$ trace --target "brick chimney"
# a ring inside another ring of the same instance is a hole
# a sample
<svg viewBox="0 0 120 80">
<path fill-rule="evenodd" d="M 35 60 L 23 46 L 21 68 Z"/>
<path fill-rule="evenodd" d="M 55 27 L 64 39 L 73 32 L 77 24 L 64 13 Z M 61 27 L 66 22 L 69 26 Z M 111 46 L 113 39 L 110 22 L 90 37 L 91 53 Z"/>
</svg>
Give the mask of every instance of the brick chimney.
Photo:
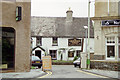
<svg viewBox="0 0 120 80">
<path fill-rule="evenodd" d="M 66 13 L 67 17 L 66 15 L 66 21 L 68 22 L 72 22 L 73 18 L 72 16 L 73 12 L 69 7 L 69 11 L 68 9 Z"/>
</svg>

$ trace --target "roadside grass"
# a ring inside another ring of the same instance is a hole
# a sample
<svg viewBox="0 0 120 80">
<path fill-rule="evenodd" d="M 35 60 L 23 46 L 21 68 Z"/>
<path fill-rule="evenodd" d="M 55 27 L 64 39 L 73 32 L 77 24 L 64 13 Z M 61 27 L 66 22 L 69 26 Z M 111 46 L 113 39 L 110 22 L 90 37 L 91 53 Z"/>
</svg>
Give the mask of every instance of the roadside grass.
<svg viewBox="0 0 120 80">
<path fill-rule="evenodd" d="M 31 69 L 37 69 L 33 66 L 31 66 Z"/>
</svg>

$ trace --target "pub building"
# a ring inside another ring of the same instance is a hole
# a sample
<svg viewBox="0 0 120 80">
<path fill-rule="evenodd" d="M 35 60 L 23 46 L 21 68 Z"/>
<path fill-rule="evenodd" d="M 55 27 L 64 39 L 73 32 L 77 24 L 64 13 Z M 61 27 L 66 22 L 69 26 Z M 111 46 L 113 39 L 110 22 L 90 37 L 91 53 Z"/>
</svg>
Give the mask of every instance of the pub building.
<svg viewBox="0 0 120 80">
<path fill-rule="evenodd" d="M 69 9 L 66 13 L 67 16 L 65 17 L 38 17 L 32 16 L 31 19 L 31 23 L 32 45 L 33 51 L 32 49 L 32 54 L 34 54 L 42 59 L 42 56 L 45 56 L 46 54 L 51 56 L 52 60 L 73 60 L 75 56 L 80 56 L 80 52 L 86 52 L 86 34 L 86 29 L 84 29 L 84 26 L 87 26 L 88 20 L 88 18 L 84 17 L 72 17 L 73 11 Z M 94 38 L 92 22 L 91 21 L 90 32 L 90 52 L 91 54 L 94 53 Z"/>
<path fill-rule="evenodd" d="M 0 1 L 0 19 L 0 34 L 1 32 L 0 41 L 0 48 L 1 46 L 2 50 L 0 50 L 2 54 L 1 53 L 0 59 L 2 59 L 0 63 L 0 70 L 3 72 L 26 72 L 30 71 L 30 39 L 30 26 L 31 10 L 31 4 L 30 0 L 27 1 L 29 2 L 24 2 L 21 0 L 17 1 L 17 0 L 4 0 Z"/>
<path fill-rule="evenodd" d="M 115 0 L 111 0 L 107 1 L 109 0 L 104 1 L 96 0 L 95 3 L 95 15 L 92 19 L 94 22 L 94 42 L 95 40 L 94 47 L 94 56 L 95 60 L 119 60 L 120 58 L 120 2 L 119 0 L 113 1 Z"/>
</svg>

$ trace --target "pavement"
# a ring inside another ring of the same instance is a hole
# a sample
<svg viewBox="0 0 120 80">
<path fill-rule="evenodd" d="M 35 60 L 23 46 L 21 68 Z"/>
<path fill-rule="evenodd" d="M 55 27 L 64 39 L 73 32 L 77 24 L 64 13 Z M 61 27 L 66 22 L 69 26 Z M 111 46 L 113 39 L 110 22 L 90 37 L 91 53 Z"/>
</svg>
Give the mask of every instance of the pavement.
<svg viewBox="0 0 120 80">
<path fill-rule="evenodd" d="M 18 72 L 4 73 L 0 73 L 0 79 L 2 75 L 2 78 L 36 78 L 40 77 L 44 75 L 46 75 L 46 73 L 41 70 L 43 69 L 31 69 L 30 72 Z M 112 71 L 106 70 L 92 69 L 88 70 L 86 69 L 79 69 L 81 70 L 86 72 L 95 74 L 108 77 L 111 78 L 115 78 L 120 79 L 120 72 L 118 71 Z M 58 69 L 58 66 L 52 66 L 56 68 L 53 69 L 55 69 L 53 72 L 53 77 L 55 74 L 59 74 L 56 76 L 59 76 L 61 74 L 63 78 L 67 76 L 68 72 L 70 75 L 70 71 L 71 71 L 72 76 L 74 73 L 75 75 L 76 73 L 75 78 L 77 76 L 79 76 L 77 72 L 74 70 L 78 70 L 79 68 L 74 68 L 72 65 L 71 68 L 70 67 L 69 65 L 67 68 L 68 69 L 64 69 L 66 67 L 61 66 L 63 67 L 59 66 L 61 68 L 63 68 L 59 70 L 61 71 L 57 71 L 56 69 Z M 74 77 L 75 76 L 73 76 L 70 77 L 68 74 L 69 78 L 70 78 Z M 71 70 L 72 67 L 74 69 L 72 70 Z M 63 73 L 65 74 L 67 75 L 63 75 Z M 70 68 L 70 70 L 68 70 L 69 68 Z M 66 70 L 66 72 L 64 71 Z M 82 73 L 81 75 L 83 75 Z M 50 76 L 49 77 L 50 79 Z"/>
<path fill-rule="evenodd" d="M 83 71 L 95 74 L 108 77 L 111 78 L 115 78 L 120 79 L 120 71 L 114 71 L 106 70 L 94 69 L 88 69 L 90 70 L 86 69 L 82 69 L 82 71 Z"/>
<path fill-rule="evenodd" d="M 4 73 L 0 73 L 0 78 L 2 75 L 2 78 L 34 78 L 47 74 L 41 70 L 43 69 L 31 69 L 30 72 L 16 72 Z"/>
</svg>

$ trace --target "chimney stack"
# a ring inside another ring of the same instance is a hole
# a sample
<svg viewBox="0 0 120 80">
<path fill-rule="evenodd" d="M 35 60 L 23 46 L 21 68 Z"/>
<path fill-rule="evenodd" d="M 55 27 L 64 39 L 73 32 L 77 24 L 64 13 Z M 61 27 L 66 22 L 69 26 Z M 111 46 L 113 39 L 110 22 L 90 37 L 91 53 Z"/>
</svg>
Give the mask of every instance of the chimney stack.
<svg viewBox="0 0 120 80">
<path fill-rule="evenodd" d="M 66 13 L 67 17 L 66 15 L 66 21 L 71 22 L 72 22 L 73 18 L 72 16 L 73 12 L 69 7 L 69 11 L 68 9 Z"/>
</svg>

